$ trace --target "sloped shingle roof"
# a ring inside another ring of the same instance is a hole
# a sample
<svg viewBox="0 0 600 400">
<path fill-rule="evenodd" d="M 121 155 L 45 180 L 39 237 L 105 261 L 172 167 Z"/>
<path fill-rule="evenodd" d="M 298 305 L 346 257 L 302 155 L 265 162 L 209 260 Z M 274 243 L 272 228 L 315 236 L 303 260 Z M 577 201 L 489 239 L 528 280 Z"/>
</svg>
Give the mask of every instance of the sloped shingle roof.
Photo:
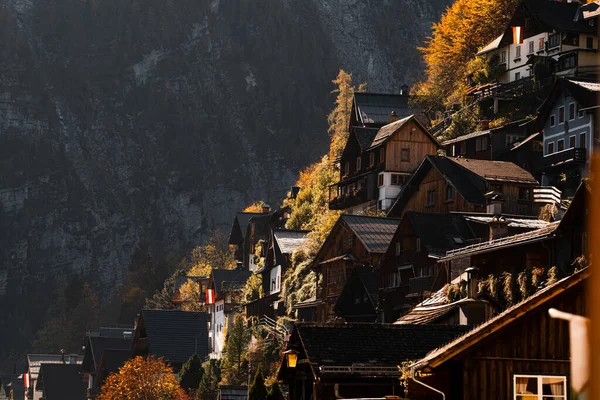
<svg viewBox="0 0 600 400">
<path fill-rule="evenodd" d="M 278 246 L 280 250 L 283 254 L 292 254 L 296 249 L 300 247 L 306 242 L 307 238 L 307 232 L 303 231 L 279 230 L 281 231 L 274 231 L 273 234 Z"/>
<path fill-rule="evenodd" d="M 311 363 L 315 363 L 319 365 L 342 366 L 361 365 L 395 366 L 406 360 L 413 360 L 421 358 L 433 349 L 449 342 L 469 328 L 465 326 L 439 325 L 403 325 L 360 323 L 332 324 L 298 323 L 296 328 L 309 358 Z"/>
<path fill-rule="evenodd" d="M 405 213 L 405 217 L 410 219 L 411 223 L 419 237 L 421 245 L 425 247 L 429 253 L 444 253 L 449 250 L 463 247 L 466 240 L 475 239 L 476 236 L 466 221 L 464 216 L 459 214 L 442 213 L 428 213 L 409 211 Z"/>
<path fill-rule="evenodd" d="M 456 158 L 449 158 L 454 162 L 464 168 L 487 180 L 496 181 L 535 184 L 539 184 L 532 174 L 512 162 L 501 161 L 483 160 L 458 157 Z"/>
<path fill-rule="evenodd" d="M 358 119 L 365 123 L 384 124 L 388 123 L 390 113 L 394 110 L 400 119 L 413 113 L 408 105 L 408 96 L 393 94 L 370 93 L 362 92 L 354 92 L 354 106 Z"/>
<path fill-rule="evenodd" d="M 385 253 L 399 224 L 399 220 L 395 219 L 364 216 L 343 215 L 339 218 L 349 227 L 370 253 Z"/>
<path fill-rule="evenodd" d="M 353 130 L 360 147 L 363 152 L 367 150 L 371 145 L 379 130 L 376 128 L 354 127 Z"/>
<path fill-rule="evenodd" d="M 197 336 L 197 353 L 202 360 L 209 355 L 208 346 L 207 315 L 203 312 L 198 312 L 174 310 L 142 310 L 141 317 L 143 320 L 147 335 L 150 354 L 163 357 L 168 361 L 174 363 L 185 363 L 195 351 L 196 341 Z"/>
<path fill-rule="evenodd" d="M 87 396 L 87 385 L 83 380 L 81 375 L 82 371 L 80 366 L 76 364 L 42 364 L 40 371 L 40 378 L 35 386 L 39 388 L 43 387 L 45 400 L 86 400 Z"/>
<path fill-rule="evenodd" d="M 224 270 L 226 269 L 213 269 L 212 272 L 215 288 L 216 293 L 219 293 L 224 290 L 229 290 L 236 286 L 243 285 L 248 279 L 252 274 L 252 272 L 248 270 L 242 269 Z"/>
</svg>

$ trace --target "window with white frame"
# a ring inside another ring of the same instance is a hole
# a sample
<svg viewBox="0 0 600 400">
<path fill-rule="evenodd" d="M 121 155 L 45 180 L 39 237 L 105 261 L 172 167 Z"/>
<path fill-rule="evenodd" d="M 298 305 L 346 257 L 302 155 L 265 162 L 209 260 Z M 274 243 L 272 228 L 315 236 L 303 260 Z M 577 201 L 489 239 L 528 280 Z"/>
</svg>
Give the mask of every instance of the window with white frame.
<svg viewBox="0 0 600 400">
<path fill-rule="evenodd" d="M 515 374 L 513 377 L 513 400 L 538 400 L 567 399 L 567 383 L 566 376 L 540 375 L 521 375 Z"/>
<path fill-rule="evenodd" d="M 538 51 L 544 49 L 544 44 L 545 40 L 542 36 L 542 38 L 539 38 L 538 43 Z"/>
<path fill-rule="evenodd" d="M 558 110 L 558 123 L 560 124 L 564 123 L 565 119 L 565 108 L 564 106 L 560 106 Z"/>
<path fill-rule="evenodd" d="M 520 46 L 516 46 L 516 53 L 515 57 L 518 58 L 522 57 L 521 56 L 521 46 L 519 45 Z"/>
<path fill-rule="evenodd" d="M 534 52 L 534 47 L 535 45 L 533 40 L 528 42 L 528 54 L 530 54 Z"/>
</svg>

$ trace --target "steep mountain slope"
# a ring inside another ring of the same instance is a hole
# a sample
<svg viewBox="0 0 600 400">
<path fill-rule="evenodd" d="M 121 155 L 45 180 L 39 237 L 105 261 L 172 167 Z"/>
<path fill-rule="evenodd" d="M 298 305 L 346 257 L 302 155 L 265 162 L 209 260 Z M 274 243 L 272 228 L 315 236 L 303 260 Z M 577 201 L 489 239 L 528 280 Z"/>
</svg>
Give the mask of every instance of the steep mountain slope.
<svg viewBox="0 0 600 400">
<path fill-rule="evenodd" d="M 210 230 L 228 226 L 235 211 L 259 197 L 277 204 L 300 169 L 327 151 L 326 115 L 331 105 L 331 82 L 340 67 L 354 74 L 355 82 L 367 81 L 371 91 L 389 91 L 413 80 L 422 72 L 416 48 L 429 32 L 431 22 L 440 15 L 448 0 L 430 0 L 426 3 L 409 0 L 242 0 L 238 1 L 156 0 L 3 0 L 0 4 L 0 280 L 0 333 L 0 355 L 27 342 L 43 320 L 55 277 L 62 271 L 72 271 L 86 277 L 104 300 L 109 297 L 121 280 L 140 241 L 150 243 L 159 256 L 201 241 Z"/>
</svg>

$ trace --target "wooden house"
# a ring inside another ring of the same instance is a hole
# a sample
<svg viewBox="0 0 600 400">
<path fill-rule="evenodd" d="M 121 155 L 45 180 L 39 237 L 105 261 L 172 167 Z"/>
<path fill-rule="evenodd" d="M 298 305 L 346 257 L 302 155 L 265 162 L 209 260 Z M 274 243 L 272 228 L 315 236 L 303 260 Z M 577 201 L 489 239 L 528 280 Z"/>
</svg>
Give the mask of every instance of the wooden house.
<svg viewBox="0 0 600 400">
<path fill-rule="evenodd" d="M 427 213 L 408 211 L 404 215 L 381 262 L 377 268 L 379 276 L 379 294 L 381 315 L 379 322 L 392 322 L 408 311 L 409 306 L 420 302 L 432 289 L 434 277 L 437 273 L 438 266 L 437 261 L 446 254 L 446 251 L 459 248 L 481 240 L 483 235 L 487 236 L 487 231 L 481 234 L 481 228 L 478 233 L 461 214 L 445 214 Z"/>
<path fill-rule="evenodd" d="M 539 109 L 536 123 L 538 128 L 543 130 L 543 157 L 540 169 L 542 176 L 542 185 L 558 187 L 566 197 L 572 196 L 582 178 L 589 177 L 591 155 L 598 142 L 598 130 L 596 126 L 595 116 L 600 92 L 600 83 L 581 82 L 565 79 L 561 79 L 556 81 L 549 95 Z"/>
<path fill-rule="evenodd" d="M 46 363 L 41 365 L 38 379 L 35 386 L 36 391 L 42 392 L 42 399 L 47 400 L 87 400 L 86 385 L 80 366 L 75 364 L 52 364 Z"/>
<path fill-rule="evenodd" d="M 280 297 L 283 276 L 291 264 L 291 257 L 294 251 L 302 246 L 307 240 L 307 231 L 289 230 L 273 230 L 270 235 L 264 265 L 258 269 L 255 273 L 260 275 L 262 279 L 263 297 L 252 302 L 245 304 L 246 312 L 246 317 L 258 317 L 267 316 L 274 319 L 281 315 L 285 312 L 285 305 Z"/>
<path fill-rule="evenodd" d="M 336 302 L 333 310 L 337 316 L 348 322 L 382 322 L 377 320 L 378 318 L 379 298 L 379 275 L 372 267 L 360 265 L 354 267 Z"/>
<path fill-rule="evenodd" d="M 490 240 L 458 249 L 448 251 L 445 256 L 440 258 L 438 262 L 443 266 L 434 285 L 435 290 L 464 272 L 467 267 L 478 267 L 483 277 L 493 273 L 498 275 L 505 271 L 515 273 L 535 267 L 548 269 L 554 265 L 564 273 L 569 273 L 574 269 L 571 265 L 574 259 L 582 255 L 589 256 L 588 233 L 586 220 L 592 200 L 592 195 L 589 186 L 582 182 L 570 206 L 560 221 L 549 223 L 545 227 L 514 235 L 490 236 Z M 498 220 L 494 223 L 499 231 L 505 230 L 504 225 L 508 226 L 508 220 Z"/>
<path fill-rule="evenodd" d="M 392 112 L 399 120 L 414 114 L 409 106 L 409 90 L 407 86 L 404 86 L 399 94 L 359 92 L 354 92 L 349 123 L 349 133 L 356 129 L 367 128 L 376 130 L 389 123 L 389 117 Z"/>
<path fill-rule="evenodd" d="M 297 364 L 293 367 L 287 364 L 285 355 L 278 373 L 278 379 L 289 385 L 289 400 L 331 400 L 343 398 L 380 398 L 402 394 L 399 378 L 403 373 L 398 367 L 403 361 L 419 359 L 432 350 L 466 332 L 467 328 L 463 326 L 421 325 L 400 325 L 357 323 L 330 324 L 296 323 L 286 349 L 297 353 Z"/>
<path fill-rule="evenodd" d="M 40 400 L 43 396 L 43 392 L 36 389 L 41 367 L 44 364 L 71 364 L 79 366 L 80 368 L 83 360 L 83 356 L 76 354 L 27 354 L 27 363 L 28 387 L 26 388 L 27 394 L 27 398 L 31 400 Z M 19 388 L 23 386 L 23 382 L 20 383 Z M 81 371 L 87 374 L 87 371 Z M 15 392 L 15 399 L 17 395 Z"/>
<path fill-rule="evenodd" d="M 232 322 L 233 316 L 242 306 L 242 291 L 245 284 L 252 274 L 252 271 L 242 268 L 232 270 L 218 269 L 212 269 L 206 293 L 206 303 L 208 310 L 209 325 L 208 340 L 210 353 L 219 358 L 224 346 L 226 327 Z"/>
<path fill-rule="evenodd" d="M 239 263 L 243 263 L 244 257 L 244 247 L 245 237 L 249 221 L 252 217 L 261 215 L 263 213 L 249 212 L 238 212 L 234 218 L 228 241 L 229 245 L 232 249 L 235 259 Z"/>
<path fill-rule="evenodd" d="M 451 211 L 525 215 L 533 213 L 533 189 L 539 185 L 538 181 L 527 171 L 510 162 L 468 159 L 459 157 L 455 158 L 442 156 L 427 156 L 397 198 L 388 213 L 389 217 L 400 218 L 407 210 L 434 213 L 447 213 Z"/>
<path fill-rule="evenodd" d="M 435 155 L 439 145 L 437 141 L 429 132 L 412 114 L 398 121 L 395 116 L 391 116 L 391 122 L 376 130 L 369 128 L 352 128 L 348 140 L 340 159 L 340 181 L 330 188 L 329 209 L 344 210 L 353 215 L 369 210 L 387 210 L 390 206 L 402 187 L 426 155 Z"/>
<path fill-rule="evenodd" d="M 588 267 L 540 290 L 525 300 L 510 308 L 446 345 L 435 350 L 412 364 L 411 370 L 426 372 L 428 376 L 419 379 L 431 387 L 427 388 L 412 380 L 409 385 L 409 398 L 414 399 L 440 398 L 442 392 L 446 398 L 467 400 L 476 399 L 570 399 L 569 376 L 571 363 L 569 330 L 567 322 L 551 318 L 547 312 L 551 308 L 579 315 L 587 315 L 586 282 L 591 274 Z M 418 389 L 422 396 L 412 394 L 410 388 Z"/>
<path fill-rule="evenodd" d="M 535 179 L 541 182 L 542 176 L 541 170 L 543 158 L 543 147 L 542 132 L 536 132 L 514 143 L 508 151 L 498 155 L 497 160 L 511 162 L 528 171 L 533 175 Z"/>
<path fill-rule="evenodd" d="M 497 127 L 484 129 L 461 136 L 441 143 L 442 147 L 448 156 L 455 157 L 461 156 L 466 158 L 488 160 L 498 160 L 501 155 L 509 151 L 515 143 L 522 141 L 529 136 L 528 128 L 532 124 L 525 120 L 519 120 Z"/>
<path fill-rule="evenodd" d="M 173 310 L 155 310 L 143 309 L 140 314 L 135 329 L 132 348 L 135 355 L 162 357 L 164 361 L 170 363 L 175 373 L 179 371 L 184 363 L 193 355 L 197 354 L 202 359 L 209 357 L 209 342 L 208 327 L 209 321 L 205 312 L 200 312 Z"/>
<path fill-rule="evenodd" d="M 341 215 L 315 257 L 312 264 L 313 270 L 320 276 L 316 299 L 321 303 L 315 304 L 317 321 L 322 322 L 335 318 L 334 306 L 354 266 L 359 265 L 374 266 L 378 264 L 386 251 L 400 220 L 365 216 Z"/>
<path fill-rule="evenodd" d="M 287 220 L 291 214 L 291 207 L 286 207 L 272 211 L 269 205 L 263 204 L 263 214 L 252 216 L 249 220 L 246 228 L 246 232 L 244 239 L 243 267 L 253 272 L 257 270 L 266 257 L 267 249 L 270 233 L 274 230 L 279 229 L 283 229 Z"/>
<path fill-rule="evenodd" d="M 500 84 L 513 84 L 525 81 L 532 81 L 538 61 L 544 63 L 548 72 L 560 76 L 577 76 L 591 78 L 597 76 L 598 59 L 593 55 L 598 51 L 597 22 L 598 13 L 593 12 L 590 7 L 583 7 L 579 2 L 566 2 L 543 0 L 521 0 L 516 6 L 512 16 L 503 33 L 479 51 L 478 55 L 487 57 L 490 62 L 498 65 L 499 73 L 497 79 Z M 537 81 L 550 77 L 538 75 Z"/>
</svg>

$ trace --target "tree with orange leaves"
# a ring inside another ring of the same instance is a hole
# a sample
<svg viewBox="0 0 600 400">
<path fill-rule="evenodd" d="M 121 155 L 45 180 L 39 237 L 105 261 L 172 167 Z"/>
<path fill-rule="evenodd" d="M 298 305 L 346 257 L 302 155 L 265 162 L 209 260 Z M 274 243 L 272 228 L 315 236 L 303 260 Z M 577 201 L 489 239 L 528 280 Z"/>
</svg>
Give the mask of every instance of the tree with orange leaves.
<svg viewBox="0 0 600 400">
<path fill-rule="evenodd" d="M 189 398 L 176 381 L 172 368 L 163 361 L 162 358 L 156 358 L 152 356 L 146 357 L 137 356 L 127 362 L 120 368 L 118 373 L 112 374 L 108 377 L 105 383 L 102 387 L 99 400 L 144 400 L 148 399 L 165 400 L 189 400 Z"/>
</svg>

